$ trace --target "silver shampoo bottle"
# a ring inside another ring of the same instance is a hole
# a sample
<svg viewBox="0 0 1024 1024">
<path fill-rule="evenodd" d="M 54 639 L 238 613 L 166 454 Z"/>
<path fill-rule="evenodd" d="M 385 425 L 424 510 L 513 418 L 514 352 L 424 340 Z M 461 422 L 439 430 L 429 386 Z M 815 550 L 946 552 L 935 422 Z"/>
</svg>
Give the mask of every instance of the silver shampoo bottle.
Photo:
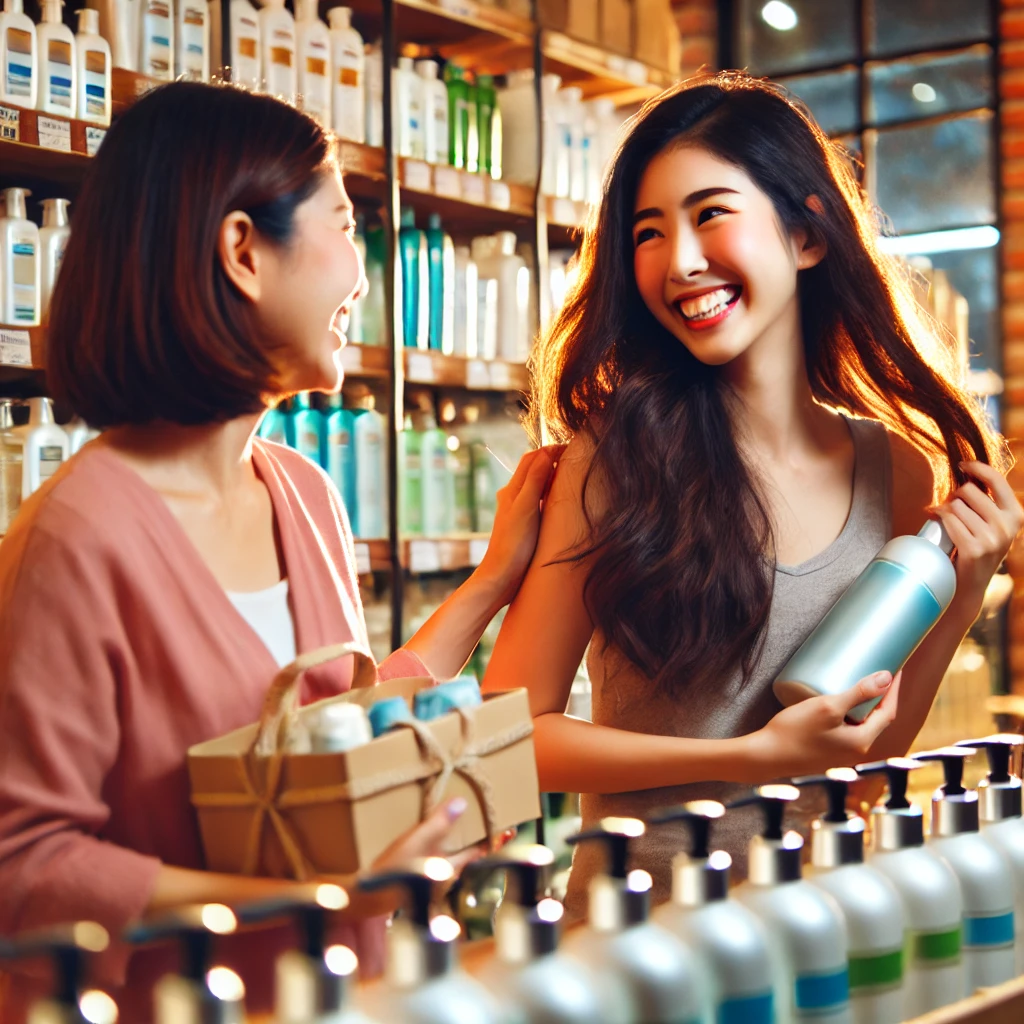
<svg viewBox="0 0 1024 1024">
<path fill-rule="evenodd" d="M 999 849 L 1006 859 L 1014 878 L 1015 896 L 1015 970 L 1017 975 L 1024 974 L 1024 821 L 1022 817 L 1022 784 L 1019 775 L 1010 772 L 1012 756 L 1024 745 L 1024 736 L 1013 734 L 996 734 L 974 741 L 965 741 L 963 745 L 985 750 L 989 764 L 989 776 L 978 785 L 979 816 L 982 836 Z"/>
<path fill-rule="evenodd" d="M 370 1018 L 354 1008 L 349 979 L 359 965 L 355 955 L 347 946 L 327 944 L 329 915 L 349 905 L 348 893 L 337 885 L 323 884 L 314 888 L 308 898 L 288 898 L 271 900 L 241 908 L 238 915 L 242 924 L 256 924 L 284 917 L 293 918 L 300 941 L 300 947 L 285 952 L 277 960 L 275 971 L 275 1007 L 274 1024 L 373 1024 Z"/>
<path fill-rule="evenodd" d="M 906 916 L 905 1019 L 912 1019 L 959 1000 L 965 988 L 962 952 L 963 904 L 959 881 L 949 864 L 924 842 L 923 811 L 906 798 L 909 772 L 924 766 L 921 762 L 908 758 L 892 758 L 887 760 L 858 765 L 856 770 L 860 776 L 885 775 L 888 781 L 888 798 L 872 810 L 872 852 L 868 862 L 892 881 L 900 895 Z"/>
<path fill-rule="evenodd" d="M 91 921 L 81 921 L 20 936 L 10 943 L 0 938 L 0 962 L 48 957 L 53 965 L 53 991 L 50 997 L 36 1002 L 29 1011 L 26 1024 L 82 1024 L 93 1021 L 111 1024 L 117 1021 L 117 1009 L 114 1000 L 101 991 L 83 991 L 89 957 L 104 951 L 109 946 L 109 935 L 101 925 Z"/>
<path fill-rule="evenodd" d="M 807 880 L 833 897 L 842 910 L 847 930 L 851 1013 L 855 1024 L 899 1024 L 904 1018 L 904 947 L 906 920 L 901 899 L 893 883 L 883 874 L 864 862 L 865 821 L 858 816 L 849 814 L 846 809 L 848 786 L 858 780 L 856 770 L 836 767 L 823 775 L 794 779 L 797 788 L 823 787 L 827 792 L 828 806 L 826 812 L 812 822 L 811 867 Z"/>
<path fill-rule="evenodd" d="M 460 927 L 454 919 L 445 915 L 431 916 L 430 909 L 434 883 L 448 882 L 454 875 L 450 863 L 443 858 L 431 857 L 415 862 L 411 870 L 380 873 L 362 879 L 358 884 L 365 892 L 397 887 L 408 893 L 407 914 L 393 921 L 388 931 L 384 989 L 366 1002 L 366 1012 L 383 1022 L 400 1021 L 404 1024 L 505 1024 L 507 1015 L 485 987 L 458 967 L 457 950 Z"/>
<path fill-rule="evenodd" d="M 762 920 L 774 940 L 772 947 L 779 971 L 785 976 L 784 999 L 777 1011 L 779 1022 L 798 1020 L 803 1024 L 851 1024 L 846 930 L 842 912 L 832 897 L 802 878 L 801 855 L 804 840 L 797 832 L 783 830 L 785 804 L 799 797 L 799 791 L 791 785 L 765 785 L 757 788 L 753 794 L 729 804 L 731 809 L 754 804 L 763 811 L 765 822 L 763 834 L 754 836 L 750 843 L 748 879 L 735 890 L 735 895 Z"/>
<path fill-rule="evenodd" d="M 930 519 L 916 536 L 900 536 L 889 541 L 837 601 L 776 677 L 772 687 L 781 704 L 788 706 L 817 695 L 836 694 L 851 688 L 861 679 L 881 670 L 897 673 L 946 610 L 955 592 L 955 571 L 949 556 L 954 546 L 940 523 Z M 849 718 L 860 723 L 881 699 L 874 698 L 850 710 Z"/>
<path fill-rule="evenodd" d="M 785 985 L 784 975 L 777 971 L 769 950 L 770 936 L 758 917 L 739 901 L 729 898 L 729 879 L 732 861 L 727 851 L 710 851 L 712 823 L 726 813 L 723 805 L 715 801 L 700 800 L 653 813 L 648 819 L 648 827 L 679 820 L 689 827 L 691 842 L 689 852 L 679 852 L 673 860 L 672 900 L 655 910 L 653 920 L 684 940 L 701 958 L 710 983 L 712 1005 L 715 1021 L 742 1021 L 746 1024 L 776 1024 L 776 1008 Z"/>
<path fill-rule="evenodd" d="M 474 875 L 486 875 L 498 870 L 506 871 L 506 892 L 494 919 L 495 955 L 475 976 L 510 1011 L 509 1018 L 519 1024 L 604 1024 L 618 1020 L 613 1009 L 601 997 L 599 982 L 593 972 L 577 960 L 559 952 L 560 924 L 565 909 L 559 901 L 546 897 L 554 855 L 546 846 L 534 845 L 485 859 L 469 866 Z"/>
<path fill-rule="evenodd" d="M 711 1024 L 711 1005 L 695 954 L 675 935 L 649 920 L 651 876 L 643 870 L 628 871 L 629 841 L 643 834 L 645 825 L 638 819 L 610 817 L 602 819 L 596 828 L 568 837 L 568 843 L 602 842 L 608 854 L 608 871 L 594 877 L 589 886 L 589 926 L 577 930 L 566 942 L 566 950 L 598 972 L 607 972 L 608 980 L 626 992 L 630 1003 L 630 1020 L 653 1024 Z"/>
<path fill-rule="evenodd" d="M 914 754 L 916 760 L 941 762 L 946 782 L 933 795 L 929 846 L 949 863 L 959 880 L 963 899 L 963 951 L 965 970 L 965 995 L 971 995 L 978 988 L 1000 984 L 1013 978 L 1015 973 L 1014 879 L 1002 852 L 980 832 L 978 793 L 962 786 L 963 760 L 975 752 L 972 747 L 947 747 L 936 751 Z"/>
<path fill-rule="evenodd" d="M 143 945 L 173 939 L 178 942 L 180 953 L 179 974 L 164 976 L 154 988 L 154 1024 L 245 1024 L 244 984 L 236 973 L 225 967 L 211 965 L 216 936 L 234 933 L 237 928 L 237 918 L 228 907 L 218 904 L 206 904 L 181 908 L 157 919 L 138 924 L 129 929 L 124 938 L 132 944 Z"/>
</svg>

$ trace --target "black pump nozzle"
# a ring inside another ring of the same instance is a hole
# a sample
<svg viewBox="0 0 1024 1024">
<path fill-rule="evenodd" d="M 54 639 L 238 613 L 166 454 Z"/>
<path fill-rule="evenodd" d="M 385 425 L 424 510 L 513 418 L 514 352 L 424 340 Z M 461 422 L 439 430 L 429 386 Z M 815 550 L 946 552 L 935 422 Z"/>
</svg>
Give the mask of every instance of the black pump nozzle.
<svg viewBox="0 0 1024 1024">
<path fill-rule="evenodd" d="M 992 735 L 976 740 L 967 740 L 956 743 L 956 747 L 966 747 L 985 750 L 989 766 L 989 782 L 997 784 L 1010 782 L 1012 777 L 1010 765 L 1016 749 L 1024 744 L 1024 736 L 1010 733 Z"/>
<path fill-rule="evenodd" d="M 799 797 L 799 790 L 791 785 L 770 784 L 758 787 L 750 794 L 726 805 L 727 809 L 733 809 L 745 806 L 758 805 L 764 813 L 765 827 L 762 835 L 765 840 L 781 840 L 783 836 L 783 824 L 786 805 Z"/>
<path fill-rule="evenodd" d="M 435 883 L 449 881 L 454 873 L 450 863 L 442 857 L 429 857 L 417 862 L 417 870 L 401 870 L 382 872 L 360 880 L 358 886 L 363 891 L 372 892 L 395 887 L 402 889 L 408 897 L 407 909 L 410 922 L 417 927 L 429 931 L 431 919 L 430 911 Z"/>
<path fill-rule="evenodd" d="M 492 873 L 501 870 L 506 871 L 506 899 L 525 909 L 532 909 L 543 899 L 548 888 L 551 870 L 554 860 L 554 853 L 544 845 L 529 845 L 511 854 L 505 853 L 484 858 L 470 865 L 468 871 L 485 878 Z"/>
<path fill-rule="evenodd" d="M 846 807 L 849 785 L 858 780 L 857 772 L 849 768 L 834 768 L 826 771 L 823 775 L 802 777 L 793 779 L 793 785 L 799 788 L 818 786 L 825 787 L 828 801 L 828 809 L 822 817 L 823 821 L 831 823 L 845 823 L 849 818 Z"/>
<path fill-rule="evenodd" d="M 206 904 L 182 908 L 152 921 L 143 922 L 128 929 L 123 937 L 127 942 L 137 945 L 145 945 L 169 939 L 178 940 L 181 957 L 181 976 L 205 987 L 216 936 L 230 934 L 237 930 L 237 917 L 228 907 L 220 904 Z"/>
<path fill-rule="evenodd" d="M 902 810 L 910 808 L 911 804 L 906 795 L 908 784 L 909 772 L 922 767 L 923 763 L 919 760 L 907 757 L 896 757 L 883 760 L 857 765 L 855 769 L 858 775 L 863 776 L 882 774 L 886 776 L 889 795 L 884 806 L 889 810 Z"/>
<path fill-rule="evenodd" d="M 597 828 L 578 833 L 567 838 L 566 842 L 573 845 L 589 841 L 599 841 L 603 843 L 608 854 L 609 865 L 607 873 L 611 878 L 626 880 L 628 872 L 628 856 L 630 841 L 642 835 L 645 830 L 643 822 L 633 818 L 608 817 L 601 820 Z"/>
<path fill-rule="evenodd" d="M 328 918 L 331 913 L 346 908 L 350 901 L 347 893 L 341 887 L 330 884 L 317 885 L 307 898 L 299 897 L 274 899 L 247 906 L 238 911 L 239 922 L 246 924 L 256 924 L 283 917 L 291 917 L 295 922 L 302 939 L 301 951 L 310 958 L 322 960 L 325 954 Z"/>
<path fill-rule="evenodd" d="M 951 746 L 923 753 L 914 753 L 915 760 L 923 762 L 938 762 L 942 764 L 945 782 L 942 788 L 945 796 L 958 796 L 964 794 L 966 790 L 962 783 L 964 760 L 977 752 L 974 748 L 965 746 Z"/>
<path fill-rule="evenodd" d="M 655 811 L 647 819 L 647 825 L 658 825 L 681 820 L 689 829 L 691 842 L 689 854 L 692 859 L 704 860 L 710 856 L 710 837 L 712 822 L 725 815 L 725 807 L 720 802 L 709 800 L 696 800 L 674 807 Z"/>
<path fill-rule="evenodd" d="M 79 1001 L 85 979 L 87 963 L 90 956 L 104 951 L 109 944 L 109 934 L 100 924 L 90 921 L 83 921 L 27 934 L 0 945 L 0 961 L 47 956 L 55 966 L 56 988 L 52 998 L 58 1005 L 79 1015 L 74 1019 L 86 1021 L 79 1013 Z"/>
</svg>

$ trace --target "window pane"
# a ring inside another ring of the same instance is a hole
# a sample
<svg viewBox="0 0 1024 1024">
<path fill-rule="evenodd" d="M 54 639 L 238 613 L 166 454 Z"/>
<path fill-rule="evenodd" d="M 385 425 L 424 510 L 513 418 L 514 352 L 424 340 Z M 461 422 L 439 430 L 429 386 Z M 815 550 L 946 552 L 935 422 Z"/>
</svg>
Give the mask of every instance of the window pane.
<svg viewBox="0 0 1024 1024">
<path fill-rule="evenodd" d="M 996 218 L 993 172 L 995 157 L 992 116 L 984 115 L 907 128 L 885 129 L 866 133 L 875 201 L 891 219 L 897 232 L 901 234 L 994 223 Z"/>
<path fill-rule="evenodd" d="M 856 59 L 858 34 L 855 14 L 856 0 L 790 0 L 767 3 L 763 0 L 740 0 L 737 22 L 737 64 L 758 74 L 769 75 L 845 63 Z M 782 26 L 792 24 L 791 28 L 773 27 L 769 22 Z M 789 15 L 781 18 L 772 15 L 785 14 L 788 9 Z"/>
<path fill-rule="evenodd" d="M 876 57 L 992 38 L 992 28 L 989 3 L 984 0 L 867 0 L 868 18 L 868 52 Z"/>
<path fill-rule="evenodd" d="M 978 46 L 956 54 L 917 58 L 886 63 L 871 63 L 867 65 L 868 97 L 867 115 L 870 123 L 882 124 L 927 118 L 947 113 L 977 109 L 995 103 L 991 69 L 991 49 L 987 46 Z"/>
<path fill-rule="evenodd" d="M 856 129 L 859 120 L 858 73 L 856 69 L 784 78 L 777 80 L 807 105 L 823 130 L 830 135 L 847 133 Z"/>
</svg>

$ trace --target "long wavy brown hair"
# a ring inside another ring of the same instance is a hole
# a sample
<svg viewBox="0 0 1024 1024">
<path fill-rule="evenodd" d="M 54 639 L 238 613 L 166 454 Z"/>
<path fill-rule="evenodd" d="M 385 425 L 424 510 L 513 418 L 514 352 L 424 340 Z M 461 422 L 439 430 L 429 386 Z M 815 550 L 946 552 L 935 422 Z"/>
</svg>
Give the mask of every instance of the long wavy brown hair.
<svg viewBox="0 0 1024 1024">
<path fill-rule="evenodd" d="M 950 489 L 963 479 L 958 463 L 968 458 L 1004 465 L 1003 446 L 958 378 L 947 339 L 918 305 L 907 271 L 877 245 L 883 223 L 855 178 L 848 156 L 824 134 L 807 111 L 772 84 L 735 72 L 689 80 L 646 104 L 627 129 L 581 242 L 577 282 L 534 354 L 534 383 L 540 413 L 556 440 L 584 437 L 591 452 L 582 498 L 590 535 L 565 558 L 586 565 L 585 601 L 602 638 L 655 683 L 677 692 L 719 683 L 739 668 L 748 680 L 757 659 L 772 599 L 774 552 L 772 521 L 756 471 L 741 457 L 730 409 L 730 394 L 718 369 L 701 363 L 648 311 L 634 279 L 632 221 L 638 184 L 651 159 L 670 145 L 693 144 L 742 169 L 771 200 L 781 225 L 791 233 L 801 229 L 825 243 L 828 254 L 818 266 L 799 272 L 798 289 L 807 371 L 816 401 L 854 416 L 876 419 L 917 446 Z M 597 485 L 601 500 L 592 507 L 588 492 Z"/>
</svg>

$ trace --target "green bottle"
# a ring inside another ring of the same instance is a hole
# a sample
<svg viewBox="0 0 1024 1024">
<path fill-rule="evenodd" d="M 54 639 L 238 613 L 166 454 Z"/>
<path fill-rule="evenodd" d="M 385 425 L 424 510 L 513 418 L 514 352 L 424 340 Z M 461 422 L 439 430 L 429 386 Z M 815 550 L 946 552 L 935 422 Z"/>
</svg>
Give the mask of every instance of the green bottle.
<svg viewBox="0 0 1024 1024">
<path fill-rule="evenodd" d="M 324 445 L 324 418 L 318 409 L 312 407 L 310 392 L 302 392 L 295 397 L 292 418 L 294 434 L 294 447 L 303 455 L 318 465 L 325 468 Z"/>
<path fill-rule="evenodd" d="M 348 514 L 350 522 L 355 523 L 357 519 L 355 503 L 356 499 L 356 472 L 353 435 L 354 413 L 344 408 L 341 394 L 333 394 L 327 397 L 327 413 L 324 432 L 325 468 L 339 492 Z"/>
<path fill-rule="evenodd" d="M 495 140 L 492 133 L 497 103 L 497 96 L 493 76 L 482 74 L 477 77 L 476 89 L 479 160 L 479 172 L 494 177 L 500 177 L 500 156 L 499 160 L 498 173 L 494 175 L 494 149 L 495 141 L 500 145 L 500 140 Z"/>
<path fill-rule="evenodd" d="M 454 284 L 455 268 L 454 245 L 450 236 L 443 230 L 439 213 L 431 213 L 429 219 L 429 224 L 426 232 L 429 272 L 429 348 L 450 355 L 454 353 Z"/>
<path fill-rule="evenodd" d="M 415 428 L 412 415 L 407 415 L 405 419 L 405 429 L 399 434 L 400 502 L 400 529 L 405 536 L 423 536 L 422 444 L 422 433 Z"/>
<path fill-rule="evenodd" d="M 466 159 L 466 170 L 472 173 L 477 173 L 481 170 L 480 149 L 478 86 L 468 82 L 467 99 Z"/>
<path fill-rule="evenodd" d="M 454 168 L 467 169 L 467 143 L 469 131 L 469 85 L 466 80 L 464 68 L 449 62 L 445 67 L 444 78 L 448 91 L 449 117 L 449 162 Z"/>
<path fill-rule="evenodd" d="M 426 235 L 422 230 L 416 228 L 414 212 L 410 207 L 402 208 L 399 237 L 401 268 L 403 343 L 404 347 L 427 349 L 429 341 L 429 270 Z"/>
<path fill-rule="evenodd" d="M 453 481 L 453 531 L 457 533 L 469 533 L 473 531 L 474 523 L 473 469 L 471 452 L 468 445 L 460 442 L 457 448 L 449 453 L 449 471 Z"/>
<path fill-rule="evenodd" d="M 383 226 L 379 224 L 366 227 L 365 234 L 366 254 L 365 269 L 369 290 L 360 303 L 363 307 L 362 320 L 363 344 L 380 346 L 385 343 L 384 305 L 385 283 L 386 241 Z"/>
</svg>

